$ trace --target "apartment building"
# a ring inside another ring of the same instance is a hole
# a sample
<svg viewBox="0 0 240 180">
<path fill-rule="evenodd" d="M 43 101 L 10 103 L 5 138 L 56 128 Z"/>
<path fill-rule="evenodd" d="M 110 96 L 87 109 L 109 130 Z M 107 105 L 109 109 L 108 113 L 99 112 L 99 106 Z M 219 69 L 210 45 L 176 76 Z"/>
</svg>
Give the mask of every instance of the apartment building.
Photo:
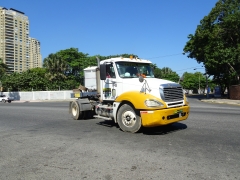
<svg viewBox="0 0 240 180">
<path fill-rule="evenodd" d="M 29 45 L 30 43 L 29 50 L 29 59 L 31 60 L 30 63 L 30 68 L 41 67 L 42 67 L 42 57 L 40 51 L 40 43 L 37 39 L 29 37 Z"/>
<path fill-rule="evenodd" d="M 40 42 L 33 38 L 29 37 L 29 20 L 27 16 L 22 12 L 12 8 L 8 9 L 6 8 L 0 7 L 0 58 L 2 58 L 4 63 L 9 67 L 8 73 L 17 72 L 22 72 L 28 69 L 36 67 L 42 67 L 42 58 L 40 52 Z"/>
</svg>

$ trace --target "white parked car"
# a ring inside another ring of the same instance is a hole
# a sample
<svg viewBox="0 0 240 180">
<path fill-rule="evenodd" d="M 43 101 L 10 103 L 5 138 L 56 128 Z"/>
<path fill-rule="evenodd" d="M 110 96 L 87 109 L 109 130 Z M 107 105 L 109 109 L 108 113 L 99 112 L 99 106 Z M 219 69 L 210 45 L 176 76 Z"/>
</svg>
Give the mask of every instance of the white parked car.
<svg viewBox="0 0 240 180">
<path fill-rule="evenodd" d="M 0 102 L 6 103 L 5 102 L 11 103 L 11 101 L 14 101 L 14 97 L 12 97 L 4 95 L 0 95 Z"/>
</svg>

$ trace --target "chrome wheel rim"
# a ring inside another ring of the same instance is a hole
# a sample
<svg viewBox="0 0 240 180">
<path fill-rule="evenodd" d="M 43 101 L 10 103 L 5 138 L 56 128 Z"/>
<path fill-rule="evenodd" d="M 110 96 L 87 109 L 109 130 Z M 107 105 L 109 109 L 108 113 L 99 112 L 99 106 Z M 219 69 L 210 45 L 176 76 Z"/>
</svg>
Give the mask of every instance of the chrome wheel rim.
<svg viewBox="0 0 240 180">
<path fill-rule="evenodd" d="M 72 108 L 72 115 L 75 116 L 77 115 L 77 106 L 75 104 Z"/>
<path fill-rule="evenodd" d="M 125 126 L 129 127 L 133 127 L 136 123 L 136 115 L 131 111 L 125 111 L 122 116 L 122 121 Z"/>
</svg>

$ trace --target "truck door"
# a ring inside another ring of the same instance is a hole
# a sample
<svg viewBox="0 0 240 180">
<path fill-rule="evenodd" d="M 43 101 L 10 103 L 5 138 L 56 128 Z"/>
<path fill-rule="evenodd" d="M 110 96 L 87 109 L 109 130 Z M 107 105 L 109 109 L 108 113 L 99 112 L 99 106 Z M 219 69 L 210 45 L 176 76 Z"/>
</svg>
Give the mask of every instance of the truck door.
<svg viewBox="0 0 240 180">
<path fill-rule="evenodd" d="M 116 97 L 116 92 L 117 94 L 116 89 L 117 85 L 116 80 L 116 74 L 112 63 L 107 63 L 106 66 L 106 79 L 107 80 L 103 81 L 103 100 L 114 100 Z"/>
</svg>

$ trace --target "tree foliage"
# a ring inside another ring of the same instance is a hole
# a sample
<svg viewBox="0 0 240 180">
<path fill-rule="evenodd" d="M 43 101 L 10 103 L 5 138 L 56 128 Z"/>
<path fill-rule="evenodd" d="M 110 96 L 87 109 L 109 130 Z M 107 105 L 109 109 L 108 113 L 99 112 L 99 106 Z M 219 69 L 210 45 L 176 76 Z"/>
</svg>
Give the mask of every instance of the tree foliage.
<svg viewBox="0 0 240 180">
<path fill-rule="evenodd" d="M 83 69 L 90 66 L 96 66 L 97 62 L 96 57 L 102 60 L 110 58 L 119 57 L 119 56 L 124 57 L 137 56 L 133 54 L 125 54 L 106 56 L 97 55 L 93 56 L 79 52 L 77 48 L 71 48 L 69 49 L 61 50 L 55 54 L 51 54 L 46 58 L 44 60 L 43 68 L 34 68 L 21 73 L 4 74 L 6 76 L 1 76 L 1 80 L 5 91 L 29 91 L 60 90 L 67 90 L 77 88 L 79 84 L 83 84 L 83 77 L 84 79 Z M 204 75 L 199 72 L 193 74 L 185 72 L 184 75 L 184 79 L 181 83 L 182 86 L 187 89 L 198 89 L 200 83 L 201 90 L 205 87 L 206 83 L 206 79 Z M 151 64 L 155 77 L 168 80 L 175 82 L 179 82 L 180 78 L 178 74 L 168 67 L 159 68 L 156 64 Z M 5 64 L 0 64 L 0 68 L 6 68 Z"/>
<path fill-rule="evenodd" d="M 5 92 L 6 90 L 17 91 L 22 91 L 41 90 L 46 90 L 46 86 L 48 83 L 47 79 L 45 77 L 46 69 L 40 68 L 34 68 L 21 73 L 16 73 L 16 72 L 6 76 L 4 80 L 3 81 L 3 85 Z"/>
<path fill-rule="evenodd" d="M 184 89 L 192 90 L 197 93 L 198 89 L 203 90 L 207 88 L 208 87 L 210 87 L 211 90 L 213 90 L 215 86 L 215 84 L 209 77 L 204 74 L 203 74 L 200 72 L 190 73 L 186 72 L 183 74 L 183 78 L 181 82 L 180 80 L 180 83 Z"/>
<path fill-rule="evenodd" d="M 183 81 L 181 81 L 181 85 L 182 85 L 184 89 L 189 89 L 193 90 L 197 89 L 201 88 L 199 89 L 204 89 L 206 86 L 206 78 L 203 74 L 199 72 L 191 73 L 185 72 L 183 75 Z"/>
<path fill-rule="evenodd" d="M 1 74 L 0 79 L 3 85 L 5 91 L 30 91 L 35 90 L 33 91 L 40 90 L 40 91 L 47 90 L 67 90 L 77 88 L 80 84 L 84 84 L 83 80 L 84 78 L 84 74 L 83 69 L 90 66 L 96 66 L 97 62 L 96 58 L 97 56 L 101 60 L 107 59 L 113 57 L 120 57 L 118 56 L 124 57 L 137 56 L 132 54 L 127 54 L 104 56 L 97 55 L 93 56 L 90 56 L 87 54 L 80 52 L 79 53 L 77 48 L 68 48 L 70 49 L 61 50 L 55 53 L 49 54 L 47 58 L 44 59 L 43 68 L 34 68 L 21 73 L 6 74 L 7 66 L 0 61 L 0 73 L 5 73 L 5 77 Z"/>
<path fill-rule="evenodd" d="M 51 81 L 61 81 L 66 78 L 66 75 L 65 75 L 68 68 L 68 64 L 67 63 L 60 55 L 56 54 L 51 54 L 46 58 L 44 60 L 43 68 L 44 66 L 47 70 L 47 72 L 46 77 Z"/>
<path fill-rule="evenodd" d="M 61 50 L 53 54 L 53 53 L 46 58 L 44 60 L 43 68 L 34 68 L 21 73 L 4 74 L 6 76 L 1 76 L 1 80 L 5 91 L 29 91 L 60 90 L 67 90 L 77 88 L 80 84 L 84 84 L 83 79 L 84 78 L 83 69 L 90 66 L 96 66 L 97 62 L 96 57 L 102 60 L 121 56 L 126 58 L 131 56 L 138 57 L 133 54 L 125 54 L 105 56 L 97 55 L 93 56 L 80 52 L 79 53 L 77 48 L 71 48 L 69 49 Z M 166 79 L 175 82 L 179 82 L 179 77 L 177 73 L 173 71 L 168 67 L 159 68 L 156 64 L 151 64 L 154 74 L 156 78 Z M 199 74 L 191 75 L 186 74 L 184 80 L 182 83 L 183 87 L 187 89 L 197 89 L 199 84 L 198 81 Z M 201 81 L 200 83 L 202 89 L 205 84 L 205 78 L 200 72 L 201 76 Z M 0 68 L 4 68 L 6 70 L 5 64 L 0 64 Z"/>
<path fill-rule="evenodd" d="M 157 78 L 169 80 L 174 82 L 178 82 L 179 80 L 179 76 L 176 72 L 172 71 L 172 69 L 168 67 L 164 67 L 161 69 L 157 67 L 154 70 L 153 68 L 154 74 L 154 76 Z"/>
<path fill-rule="evenodd" d="M 213 75 L 216 83 L 220 84 L 224 87 L 229 85 L 239 83 L 240 69 L 240 0 L 219 0 L 209 14 L 202 19 L 196 29 L 195 34 L 190 34 L 188 37 L 189 39 L 184 48 L 184 52 L 187 53 L 188 57 L 196 59 L 200 63 L 202 62 L 205 66 L 207 74 Z"/>
</svg>

